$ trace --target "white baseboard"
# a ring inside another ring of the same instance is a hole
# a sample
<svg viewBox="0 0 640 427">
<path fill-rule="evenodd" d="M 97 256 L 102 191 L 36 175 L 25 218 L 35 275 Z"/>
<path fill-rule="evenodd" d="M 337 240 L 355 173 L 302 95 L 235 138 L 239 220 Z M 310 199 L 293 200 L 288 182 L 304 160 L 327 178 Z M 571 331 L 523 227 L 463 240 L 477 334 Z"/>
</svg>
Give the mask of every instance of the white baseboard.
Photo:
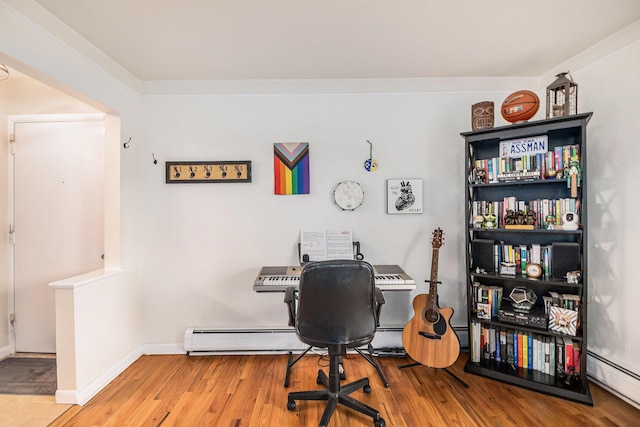
<svg viewBox="0 0 640 427">
<path fill-rule="evenodd" d="M 55 399 L 57 404 L 70 404 L 83 405 L 86 403 L 105 387 L 134 362 L 142 355 L 141 348 L 136 348 L 97 378 L 86 387 L 81 390 L 57 390 L 55 394 Z"/>
<path fill-rule="evenodd" d="M 200 347 L 197 351 L 189 351 L 189 354 L 197 355 L 212 354 L 272 354 L 303 351 L 307 346 L 299 341 L 293 329 L 255 329 L 249 330 L 202 328 L 189 328 L 192 329 L 207 330 L 211 332 L 207 340 L 211 345 L 205 349 Z M 402 348 L 402 327 L 382 327 L 377 330 L 372 344 L 375 349 L 388 348 Z M 171 354 L 185 354 L 194 347 L 189 343 L 173 343 L 171 344 L 146 344 L 142 346 L 142 353 L 148 355 Z M 466 328 L 454 328 L 459 338 L 461 346 L 464 350 L 468 345 L 468 334 Z"/>
<path fill-rule="evenodd" d="M 185 354 L 186 352 L 184 347 L 184 343 L 172 343 L 168 344 L 142 344 L 142 354 L 147 355 L 162 355 Z"/>
<path fill-rule="evenodd" d="M 640 410 L 640 375 L 632 372 L 590 351 L 587 354 L 587 367 L 588 377 L 596 383 Z"/>
</svg>

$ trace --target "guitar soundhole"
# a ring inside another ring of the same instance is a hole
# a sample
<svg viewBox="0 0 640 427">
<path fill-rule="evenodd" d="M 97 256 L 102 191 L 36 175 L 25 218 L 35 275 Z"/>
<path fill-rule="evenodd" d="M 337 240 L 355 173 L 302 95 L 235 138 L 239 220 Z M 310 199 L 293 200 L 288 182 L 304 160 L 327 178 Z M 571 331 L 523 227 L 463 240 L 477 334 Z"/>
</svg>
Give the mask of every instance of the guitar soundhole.
<svg viewBox="0 0 640 427">
<path fill-rule="evenodd" d="M 430 309 L 425 311 L 425 320 L 429 323 L 433 324 L 433 329 L 435 334 L 440 335 L 444 335 L 447 327 L 446 320 L 442 317 L 438 311 Z"/>
</svg>

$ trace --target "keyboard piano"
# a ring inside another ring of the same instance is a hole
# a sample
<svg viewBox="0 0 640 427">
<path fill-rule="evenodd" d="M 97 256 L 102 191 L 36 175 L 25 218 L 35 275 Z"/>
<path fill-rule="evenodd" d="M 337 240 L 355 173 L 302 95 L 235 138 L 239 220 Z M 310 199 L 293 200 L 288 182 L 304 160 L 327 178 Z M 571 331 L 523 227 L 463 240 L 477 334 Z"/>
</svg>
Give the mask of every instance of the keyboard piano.
<svg viewBox="0 0 640 427">
<path fill-rule="evenodd" d="M 302 270 L 302 266 L 264 266 L 260 271 L 254 282 L 253 290 L 257 292 L 282 292 L 289 287 L 297 287 L 300 279 L 300 274 Z M 375 283 L 378 288 L 384 291 L 399 290 L 411 290 L 415 289 L 415 281 L 400 267 L 396 265 L 373 265 L 374 271 Z"/>
</svg>

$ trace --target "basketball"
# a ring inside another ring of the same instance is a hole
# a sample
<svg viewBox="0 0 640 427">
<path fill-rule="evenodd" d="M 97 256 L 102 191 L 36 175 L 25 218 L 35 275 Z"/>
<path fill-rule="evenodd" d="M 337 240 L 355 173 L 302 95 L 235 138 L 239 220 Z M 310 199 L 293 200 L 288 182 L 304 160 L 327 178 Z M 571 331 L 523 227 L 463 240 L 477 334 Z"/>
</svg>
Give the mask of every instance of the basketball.
<svg viewBox="0 0 640 427">
<path fill-rule="evenodd" d="M 502 103 L 501 112 L 503 118 L 509 122 L 514 123 L 526 121 L 533 117 L 539 109 L 540 103 L 538 96 L 534 92 L 527 90 L 519 90 L 509 95 Z"/>
</svg>

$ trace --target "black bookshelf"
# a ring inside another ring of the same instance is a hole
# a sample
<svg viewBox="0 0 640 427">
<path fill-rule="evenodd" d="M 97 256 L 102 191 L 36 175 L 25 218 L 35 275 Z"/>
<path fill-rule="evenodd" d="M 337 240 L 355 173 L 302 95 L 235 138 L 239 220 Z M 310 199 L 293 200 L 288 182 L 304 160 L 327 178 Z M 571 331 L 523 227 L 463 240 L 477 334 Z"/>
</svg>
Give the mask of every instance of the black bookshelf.
<svg viewBox="0 0 640 427">
<path fill-rule="evenodd" d="M 467 313 L 470 355 L 464 371 L 587 405 L 593 405 L 586 372 L 588 275 L 587 256 L 587 170 L 586 127 L 592 113 L 580 114 L 461 133 L 465 141 L 465 220 Z M 574 334 L 505 320 L 493 306 L 499 302 L 502 310 L 513 311 L 507 299 L 513 288 L 523 288 L 533 291 L 537 297 L 535 304 L 538 313 L 547 313 L 551 304 L 550 295 L 565 297 L 575 296 L 576 300 L 567 302 L 575 305 L 579 324 Z M 505 161 L 500 156 L 501 143 L 542 138 L 548 149 L 556 154 L 545 164 L 545 153 L 530 154 L 531 158 L 511 158 Z M 535 212 L 537 220 L 531 229 L 504 228 L 505 206 L 511 207 L 514 200 L 518 210 Z M 557 276 L 564 262 L 559 249 L 560 245 L 569 245 L 577 256 L 580 274 L 577 280 Z M 580 181 L 573 195 L 566 173 L 551 174 L 550 170 L 564 170 L 557 164 L 559 151 L 562 166 L 569 170 L 570 159 L 579 159 Z M 535 253 L 537 259 L 541 252 L 544 259 L 543 275 L 530 278 L 522 267 L 530 262 Z M 578 215 L 580 227 L 576 230 L 565 230 L 560 217 L 568 209 Z M 490 318 L 483 310 L 487 305 L 483 299 L 488 288 L 494 289 Z M 503 261 L 515 264 L 516 273 L 500 274 Z M 495 224 L 480 223 L 480 216 L 493 214 L 497 217 Z M 524 168 L 526 173 L 520 178 L 512 169 L 505 173 L 508 164 Z M 526 336 L 519 355 L 513 355 L 513 345 Z M 474 254 L 486 264 L 489 258 L 490 272 L 480 268 Z M 574 357 L 573 364 L 566 365 L 566 355 L 572 351 Z M 471 250 L 478 240 L 485 243 L 479 249 Z M 549 200 L 554 202 L 551 216 L 549 209 Z"/>
</svg>

